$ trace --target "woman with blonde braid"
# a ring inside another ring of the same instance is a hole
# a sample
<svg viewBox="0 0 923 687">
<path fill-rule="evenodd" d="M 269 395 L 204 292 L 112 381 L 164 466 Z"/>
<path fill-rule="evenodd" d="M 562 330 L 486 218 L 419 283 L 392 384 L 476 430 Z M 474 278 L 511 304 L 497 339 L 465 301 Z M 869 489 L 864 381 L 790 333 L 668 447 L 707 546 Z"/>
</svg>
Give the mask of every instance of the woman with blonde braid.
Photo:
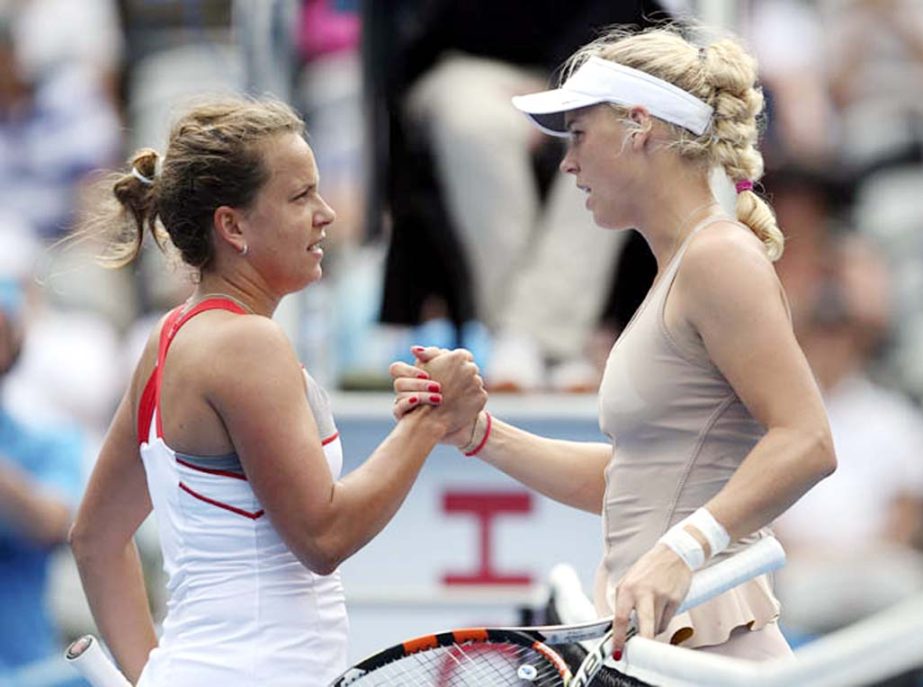
<svg viewBox="0 0 923 687">
<path fill-rule="evenodd" d="M 620 658 L 630 613 L 636 613 L 642 636 L 757 661 L 790 653 L 777 625 L 779 607 L 767 577 L 757 578 L 693 610 L 673 616 L 695 570 L 763 536 L 772 520 L 835 468 L 835 456 L 820 393 L 792 331 L 786 299 L 771 262 L 782 253 L 783 238 L 769 207 L 752 189 L 762 172 L 762 157 L 755 147 L 763 99 L 756 83 L 756 62 L 730 37 L 699 48 L 671 28 L 635 33 L 614 32 L 582 48 L 570 61 L 559 89 L 514 98 L 514 104 L 545 132 L 570 139 L 562 169 L 574 175 L 597 224 L 607 230 L 638 229 L 657 258 L 658 273 L 648 295 L 610 352 L 600 391 L 600 424 L 612 445 L 554 441 L 523 432 L 482 412 L 472 428 L 449 437 L 482 459 L 553 499 L 603 516 L 606 550 L 597 577 L 595 604 L 600 615 L 615 613 L 614 655 Z M 715 166 L 723 170 L 737 189 L 736 217 L 727 216 L 716 200 L 708 180 Z M 397 414 L 411 411 L 410 394 L 419 394 L 418 367 L 396 368 Z M 429 348 L 417 354 L 423 369 L 441 352 Z"/>
</svg>

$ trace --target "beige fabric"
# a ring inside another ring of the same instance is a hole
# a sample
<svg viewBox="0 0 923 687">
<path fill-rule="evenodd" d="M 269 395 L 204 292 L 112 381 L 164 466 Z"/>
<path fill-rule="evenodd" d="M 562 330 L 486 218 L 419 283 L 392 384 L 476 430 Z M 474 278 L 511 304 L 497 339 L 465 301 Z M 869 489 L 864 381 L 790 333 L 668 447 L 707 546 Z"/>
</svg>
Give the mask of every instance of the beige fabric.
<svg viewBox="0 0 923 687">
<path fill-rule="evenodd" d="M 740 627 L 733 631 L 728 641 L 718 646 L 703 646 L 699 648 L 702 652 L 752 661 L 766 661 L 784 657 L 794 657 L 793 653 L 777 624 L 773 622 L 758 630 L 751 631 L 744 627 Z"/>
<path fill-rule="evenodd" d="M 691 238 L 721 217 L 711 217 L 696 226 L 668 264 L 610 353 L 600 391 L 600 427 L 613 443 L 613 456 L 605 471 L 606 487 L 603 511 L 605 553 L 597 579 L 594 599 L 599 613 L 612 614 L 614 585 L 634 562 L 651 548 L 668 528 L 707 502 L 723 487 L 765 431 L 751 415 L 710 359 L 701 342 L 685 337 L 680 348 L 664 322 L 664 308 L 679 265 Z M 657 638 L 690 647 L 715 645 L 725 643 L 734 629 L 744 626 L 757 631 L 777 618 L 780 610 L 768 577 L 762 576 L 673 619 L 667 631 Z M 732 544 L 719 560 L 766 534 L 763 530 Z"/>
</svg>

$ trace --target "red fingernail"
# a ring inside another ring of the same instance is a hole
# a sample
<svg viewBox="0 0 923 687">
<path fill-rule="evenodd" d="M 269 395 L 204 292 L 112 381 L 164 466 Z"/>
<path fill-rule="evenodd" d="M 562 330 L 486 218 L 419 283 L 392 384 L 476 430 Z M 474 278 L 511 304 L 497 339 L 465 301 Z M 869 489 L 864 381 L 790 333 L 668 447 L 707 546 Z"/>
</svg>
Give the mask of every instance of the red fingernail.
<svg viewBox="0 0 923 687">
<path fill-rule="evenodd" d="M 434 403 L 441 403 L 441 397 L 437 395 L 431 395 L 430 397 L 430 401 Z"/>
<path fill-rule="evenodd" d="M 414 396 L 409 398 L 409 402 L 410 404 L 414 404 L 418 403 L 418 398 Z"/>
<path fill-rule="evenodd" d="M 412 345 L 411 350 L 415 352 L 420 352 L 424 350 L 424 347 L 422 346 L 416 345 L 418 346 L 413 346 Z"/>
<path fill-rule="evenodd" d="M 437 383 L 432 383 L 428 385 L 428 391 L 438 393 L 440 390 L 440 385 Z"/>
<path fill-rule="evenodd" d="M 617 650 L 613 652 L 613 657 L 615 661 L 617 661 L 621 660 L 622 655 L 622 651 L 621 650 Z"/>
<path fill-rule="evenodd" d="M 417 378 L 420 379 L 429 379 L 429 375 L 426 372 L 422 372 L 417 374 Z"/>
</svg>

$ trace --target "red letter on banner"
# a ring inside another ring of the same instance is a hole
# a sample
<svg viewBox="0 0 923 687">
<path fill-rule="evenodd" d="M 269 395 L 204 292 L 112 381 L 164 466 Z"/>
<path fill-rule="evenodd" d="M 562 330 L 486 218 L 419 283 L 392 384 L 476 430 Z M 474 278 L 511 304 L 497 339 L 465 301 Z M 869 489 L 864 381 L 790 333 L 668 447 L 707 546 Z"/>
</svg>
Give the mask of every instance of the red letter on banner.
<svg viewBox="0 0 923 687">
<path fill-rule="evenodd" d="M 492 525 L 495 517 L 500 514 L 517 513 L 522 514 L 532 512 L 532 501 L 530 492 L 445 492 L 443 496 L 443 511 L 448 514 L 461 513 L 471 513 L 478 519 L 480 535 L 479 546 L 480 559 L 478 569 L 469 573 L 447 573 L 443 575 L 443 583 L 447 585 L 526 585 L 532 583 L 532 577 L 529 573 L 505 574 L 495 571 L 492 565 Z"/>
</svg>

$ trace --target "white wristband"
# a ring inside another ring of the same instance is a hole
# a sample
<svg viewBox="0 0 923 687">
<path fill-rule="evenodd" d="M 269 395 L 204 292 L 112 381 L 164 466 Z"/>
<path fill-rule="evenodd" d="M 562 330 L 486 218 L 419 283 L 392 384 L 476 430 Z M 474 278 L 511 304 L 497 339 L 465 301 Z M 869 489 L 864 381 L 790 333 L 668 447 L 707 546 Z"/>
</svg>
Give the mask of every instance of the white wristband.
<svg viewBox="0 0 923 687">
<path fill-rule="evenodd" d="M 658 541 L 668 547 L 684 561 L 691 571 L 695 571 L 701 568 L 705 562 L 704 548 L 694 536 L 684 529 L 684 521 L 670 528 Z"/>
<path fill-rule="evenodd" d="M 710 551 L 710 557 L 713 557 L 726 549 L 730 543 L 730 537 L 727 531 L 712 515 L 706 507 L 700 507 L 691 515 L 678 524 L 682 526 L 690 525 L 696 528 L 708 542 Z"/>
</svg>

